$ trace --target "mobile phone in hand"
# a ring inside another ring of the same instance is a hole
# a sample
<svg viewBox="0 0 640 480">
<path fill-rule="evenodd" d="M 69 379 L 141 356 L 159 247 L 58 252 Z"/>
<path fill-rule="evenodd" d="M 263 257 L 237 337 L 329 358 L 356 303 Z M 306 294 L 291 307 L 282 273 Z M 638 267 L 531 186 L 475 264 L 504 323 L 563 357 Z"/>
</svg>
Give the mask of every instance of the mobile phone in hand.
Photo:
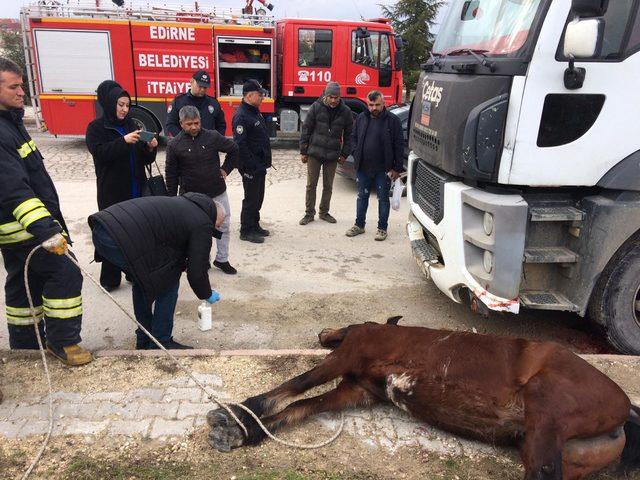
<svg viewBox="0 0 640 480">
<path fill-rule="evenodd" d="M 152 141 L 155 137 L 156 133 L 143 130 L 142 129 L 139 133 L 139 137 L 141 141 L 148 142 Z"/>
</svg>

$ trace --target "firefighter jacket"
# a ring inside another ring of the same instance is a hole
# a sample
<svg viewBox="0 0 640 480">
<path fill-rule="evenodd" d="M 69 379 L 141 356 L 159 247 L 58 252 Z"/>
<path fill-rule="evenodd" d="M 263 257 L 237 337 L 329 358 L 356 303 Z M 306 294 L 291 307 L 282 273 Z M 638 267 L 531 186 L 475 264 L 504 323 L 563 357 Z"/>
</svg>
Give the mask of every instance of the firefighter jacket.
<svg viewBox="0 0 640 480">
<path fill-rule="evenodd" d="M 237 164 L 238 147 L 232 139 L 225 137 L 214 130 L 201 129 L 196 138 L 183 131 L 169 142 L 166 151 L 166 161 L 165 174 L 167 190 L 170 196 L 176 196 L 180 186 L 180 193 L 193 192 L 203 193 L 213 198 L 226 192 L 226 184 L 220 173 L 221 168 L 229 175 Z M 224 164 L 220 164 L 219 152 L 226 152 Z"/>
<path fill-rule="evenodd" d="M 266 169 L 272 167 L 272 155 L 269 135 L 265 120 L 258 108 L 247 103 L 243 99 L 233 118 L 233 136 L 240 150 L 238 166 L 238 171 L 242 174 L 247 174 L 252 175 L 259 172 L 266 172 Z"/>
<path fill-rule="evenodd" d="M 225 135 L 226 127 L 226 122 L 223 111 L 218 101 L 213 97 L 206 95 L 203 97 L 195 97 L 189 92 L 178 95 L 172 102 L 168 109 L 165 129 L 167 133 L 174 137 L 178 135 L 182 130 L 179 120 L 179 112 L 181 108 L 187 105 L 195 106 L 200 112 L 202 129 L 216 130 L 223 135 Z"/>
<path fill-rule="evenodd" d="M 57 233 L 66 233 L 67 229 L 60 210 L 59 199 L 54 185 L 43 163 L 43 157 L 26 130 L 22 120 L 24 110 L 20 109 L 0 110 L 0 248 L 22 247 L 31 246 L 41 243 Z"/>
<path fill-rule="evenodd" d="M 132 199 L 116 204 L 89 217 L 89 225 L 93 229 L 96 223 L 101 224 L 119 247 L 125 259 L 135 283 L 141 288 L 148 304 L 165 292 L 180 279 L 182 273 L 186 268 L 189 284 L 197 297 L 204 300 L 211 296 L 211 287 L 208 274 L 208 260 L 214 234 L 218 239 L 221 233 L 215 229 L 216 207 L 211 198 L 201 193 L 188 193 L 179 197 L 154 196 Z"/>
<path fill-rule="evenodd" d="M 353 126 L 353 116 L 349 107 L 342 101 L 334 108 L 325 105 L 322 97 L 314 102 L 309 110 L 302 126 L 300 138 L 300 154 L 310 156 L 321 163 L 330 162 L 336 162 L 340 156 L 346 158 L 351 152 L 351 137 Z"/>
</svg>

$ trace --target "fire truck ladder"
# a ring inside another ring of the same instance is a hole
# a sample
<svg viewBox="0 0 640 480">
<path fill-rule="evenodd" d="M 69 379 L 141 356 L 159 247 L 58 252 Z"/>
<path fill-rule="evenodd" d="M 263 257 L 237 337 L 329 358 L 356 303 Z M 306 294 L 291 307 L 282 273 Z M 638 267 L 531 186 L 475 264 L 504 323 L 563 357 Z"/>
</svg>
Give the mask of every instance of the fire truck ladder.
<svg viewBox="0 0 640 480">
<path fill-rule="evenodd" d="M 23 9 L 20 15 L 23 39 L 23 45 L 25 61 L 25 66 L 27 77 L 28 88 L 37 128 L 42 131 L 45 127 L 42 117 L 42 112 L 40 100 L 35 83 L 35 72 L 34 49 L 32 41 L 31 31 L 29 27 L 28 13 L 26 9 Z"/>
</svg>

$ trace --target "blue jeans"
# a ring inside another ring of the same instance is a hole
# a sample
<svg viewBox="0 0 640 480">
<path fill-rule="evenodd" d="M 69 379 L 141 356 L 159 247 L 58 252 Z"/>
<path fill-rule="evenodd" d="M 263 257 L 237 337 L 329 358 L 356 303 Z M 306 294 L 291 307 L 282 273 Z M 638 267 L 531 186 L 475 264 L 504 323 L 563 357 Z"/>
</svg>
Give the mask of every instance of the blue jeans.
<svg viewBox="0 0 640 480">
<path fill-rule="evenodd" d="M 391 185 L 391 181 L 385 172 L 368 172 L 360 169 L 357 173 L 358 196 L 357 197 L 357 214 L 355 224 L 364 229 L 370 194 L 372 186 L 375 186 L 378 199 L 378 229 L 386 231 L 388 227 L 388 220 L 390 212 L 390 206 L 389 193 Z"/>
<path fill-rule="evenodd" d="M 172 333 L 175 308 L 177 303 L 179 283 L 178 281 L 165 292 L 154 299 L 152 312 L 152 305 L 148 304 L 144 297 L 142 290 L 134 280 L 132 291 L 132 296 L 135 316 L 139 323 L 153 335 L 160 343 L 165 343 L 172 339 Z M 103 226 L 96 222 L 93 228 L 92 236 L 94 245 L 98 254 L 126 273 L 132 276 L 128 265 L 120 248 Z M 143 346 L 149 344 L 150 340 L 142 330 L 136 328 L 137 346 Z"/>
</svg>

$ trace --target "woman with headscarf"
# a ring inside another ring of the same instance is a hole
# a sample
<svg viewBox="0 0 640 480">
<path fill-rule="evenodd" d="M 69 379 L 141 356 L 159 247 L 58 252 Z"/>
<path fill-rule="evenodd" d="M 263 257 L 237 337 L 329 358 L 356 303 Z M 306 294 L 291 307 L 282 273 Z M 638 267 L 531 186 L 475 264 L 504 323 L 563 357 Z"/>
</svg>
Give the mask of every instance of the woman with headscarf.
<svg viewBox="0 0 640 480">
<path fill-rule="evenodd" d="M 98 102 L 104 113 L 88 125 L 86 133 L 86 144 L 93 158 L 97 180 L 97 203 L 100 211 L 114 204 L 141 196 L 146 180 L 144 167 L 155 160 L 158 142 L 155 138 L 148 142 L 141 141 L 138 127 L 129 114 L 131 101 L 130 96 L 116 81 L 106 80 L 99 85 L 97 91 Z M 119 287 L 121 280 L 121 272 L 116 266 L 96 256 L 96 261 L 102 261 L 100 284 L 109 291 Z"/>
</svg>

